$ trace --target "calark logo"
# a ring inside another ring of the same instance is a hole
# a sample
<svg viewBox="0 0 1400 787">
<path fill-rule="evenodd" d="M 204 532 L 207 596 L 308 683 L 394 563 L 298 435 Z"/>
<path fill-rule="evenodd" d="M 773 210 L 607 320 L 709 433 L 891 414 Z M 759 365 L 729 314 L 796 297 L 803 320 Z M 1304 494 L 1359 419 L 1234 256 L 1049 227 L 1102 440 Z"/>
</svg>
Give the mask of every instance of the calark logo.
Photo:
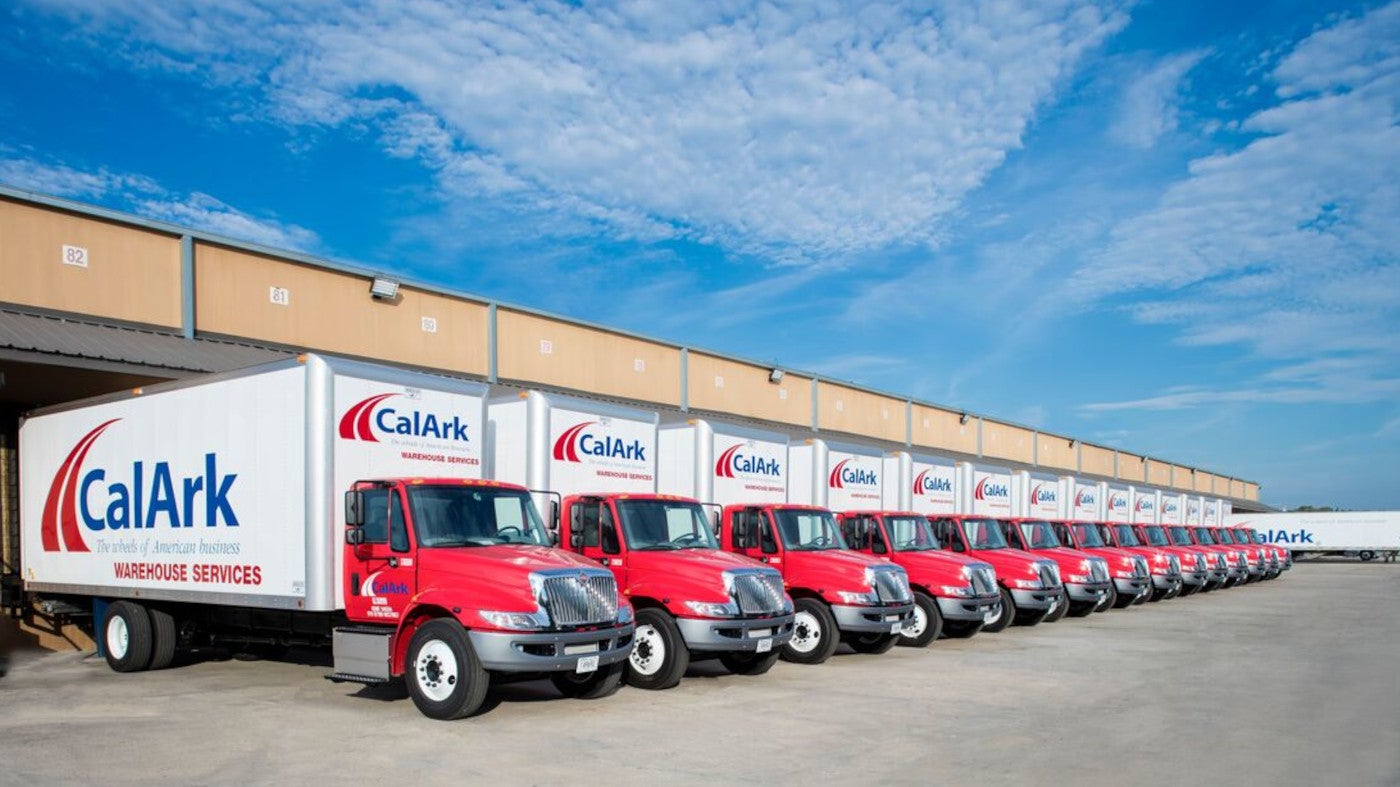
<svg viewBox="0 0 1400 787">
<path fill-rule="evenodd" d="M 407 583 L 401 581 L 385 580 L 380 580 L 381 572 L 374 572 L 365 579 L 361 586 L 360 595 L 369 596 L 407 595 L 409 591 Z"/>
<path fill-rule="evenodd" d="M 933 475 L 933 469 L 928 469 L 921 472 L 914 480 L 913 493 L 917 495 L 931 495 L 937 493 L 951 493 L 953 489 L 951 480 L 946 478 Z"/>
<path fill-rule="evenodd" d="M 381 441 L 375 430 L 387 435 L 396 435 L 445 440 L 461 443 L 469 443 L 468 424 L 458 415 L 436 414 L 416 409 L 401 409 L 388 402 L 395 397 L 404 396 L 398 393 L 386 393 L 369 397 L 355 404 L 346 411 L 339 422 L 339 437 L 346 439 L 376 442 Z"/>
<path fill-rule="evenodd" d="M 1135 511 L 1140 512 L 1150 512 L 1154 510 L 1154 503 L 1153 499 L 1144 497 L 1145 498 L 1138 498 L 1135 505 Z"/>
<path fill-rule="evenodd" d="M 1033 505 L 1053 505 L 1057 503 L 1057 492 L 1053 487 L 1049 487 L 1042 484 L 1037 484 L 1033 489 L 1031 495 L 1031 501 Z"/>
<path fill-rule="evenodd" d="M 734 478 L 746 475 L 776 478 L 782 476 L 782 467 L 778 460 L 742 452 L 747 446 L 740 444 L 725 450 L 716 462 L 715 473 L 716 477 Z"/>
<path fill-rule="evenodd" d="M 1076 495 L 1075 502 L 1075 506 L 1079 508 L 1089 508 L 1096 506 L 1096 496 L 1093 491 L 1087 490 L 1079 490 Z"/>
<path fill-rule="evenodd" d="M 862 486 L 875 486 L 879 484 L 877 472 L 860 468 L 852 468 L 848 466 L 855 459 L 845 459 L 834 466 L 829 476 L 829 488 L 844 489 L 848 484 Z"/>
<path fill-rule="evenodd" d="M 585 457 L 628 460 L 639 462 L 646 462 L 646 448 L 639 439 L 628 440 L 606 434 L 606 425 L 599 421 L 586 421 L 565 430 L 554 443 L 552 455 L 555 460 L 571 462 L 583 462 Z"/>
<path fill-rule="evenodd" d="M 1163 513 L 1168 514 L 1176 513 L 1179 509 L 1178 503 L 1174 501 L 1168 500 L 1163 502 L 1162 509 Z"/>
<path fill-rule="evenodd" d="M 1128 502 L 1125 495 L 1117 494 L 1111 494 L 1109 501 L 1109 506 L 1110 510 L 1119 511 L 1119 510 L 1126 511 L 1128 506 Z"/>
<path fill-rule="evenodd" d="M 235 528 L 239 523 L 229 496 L 238 474 L 219 474 L 217 454 L 205 453 L 203 472 L 186 476 L 173 475 L 169 461 L 135 461 L 119 474 L 113 468 L 99 467 L 84 471 L 87 456 L 96 440 L 119 419 L 112 419 L 100 425 L 81 438 L 66 457 L 52 481 L 41 518 L 41 544 L 45 552 L 90 552 L 78 522 L 90 531 L 152 529 L 161 521 L 173 528 L 190 528 L 194 526 L 198 509 L 202 509 L 201 523 L 212 528 L 220 523 Z M 106 508 L 94 511 L 90 506 L 92 496 L 99 490 L 107 492 Z"/>
<path fill-rule="evenodd" d="M 974 496 L 975 500 L 1005 499 L 1009 498 L 1009 488 L 1007 484 L 994 482 L 991 477 L 985 477 L 976 484 L 974 491 Z"/>
</svg>

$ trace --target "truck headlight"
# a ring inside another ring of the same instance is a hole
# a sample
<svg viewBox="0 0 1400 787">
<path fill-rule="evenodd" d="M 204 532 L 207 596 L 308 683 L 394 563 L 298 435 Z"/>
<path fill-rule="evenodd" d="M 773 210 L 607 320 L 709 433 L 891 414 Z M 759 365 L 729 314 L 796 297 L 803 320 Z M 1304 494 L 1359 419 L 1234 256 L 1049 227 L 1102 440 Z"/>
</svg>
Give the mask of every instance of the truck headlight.
<svg viewBox="0 0 1400 787">
<path fill-rule="evenodd" d="M 528 613 L 524 612 L 492 611 L 480 611 L 480 616 L 489 624 L 497 628 L 511 630 L 541 630 L 549 627 L 549 620 L 547 614 L 543 612 Z"/>
<path fill-rule="evenodd" d="M 634 618 L 634 610 L 632 605 L 624 604 L 619 606 L 616 622 L 619 624 L 628 624 L 633 622 Z"/>
<path fill-rule="evenodd" d="M 974 589 L 970 586 L 941 586 L 940 589 L 942 595 L 953 597 L 966 598 L 972 598 L 975 594 Z"/>
<path fill-rule="evenodd" d="M 719 603 L 692 601 L 686 601 L 685 605 L 693 613 L 701 617 L 716 618 L 726 618 L 737 617 L 739 613 L 737 607 L 733 602 Z"/>
<path fill-rule="evenodd" d="M 1067 575 L 1066 581 L 1070 583 L 1081 584 L 1087 584 L 1092 581 L 1090 576 L 1086 575 Z"/>
<path fill-rule="evenodd" d="M 853 605 L 875 605 L 879 603 L 878 595 L 875 591 L 859 592 L 837 591 L 837 595 L 843 603 Z"/>
<path fill-rule="evenodd" d="M 1039 578 L 1033 578 L 1031 579 L 1007 579 L 1008 583 L 1014 587 L 1020 589 L 1035 590 L 1042 589 L 1043 585 Z"/>
</svg>

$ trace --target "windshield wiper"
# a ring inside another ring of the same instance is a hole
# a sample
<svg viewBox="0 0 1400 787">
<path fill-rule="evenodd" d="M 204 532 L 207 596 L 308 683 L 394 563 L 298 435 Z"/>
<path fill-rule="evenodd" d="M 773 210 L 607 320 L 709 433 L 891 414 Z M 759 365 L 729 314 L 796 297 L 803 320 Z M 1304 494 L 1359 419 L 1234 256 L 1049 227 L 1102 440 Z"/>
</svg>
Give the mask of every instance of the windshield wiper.
<svg viewBox="0 0 1400 787">
<path fill-rule="evenodd" d="M 634 548 L 634 551 L 672 551 L 683 548 L 678 545 L 667 543 L 658 543 L 655 544 L 644 546 Z"/>
</svg>

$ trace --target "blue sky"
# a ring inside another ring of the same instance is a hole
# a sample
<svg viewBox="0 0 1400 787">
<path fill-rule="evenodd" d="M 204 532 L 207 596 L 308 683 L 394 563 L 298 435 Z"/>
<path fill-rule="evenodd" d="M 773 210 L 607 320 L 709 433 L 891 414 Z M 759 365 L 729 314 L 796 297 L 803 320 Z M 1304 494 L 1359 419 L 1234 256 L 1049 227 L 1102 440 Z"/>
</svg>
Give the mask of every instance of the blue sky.
<svg viewBox="0 0 1400 787">
<path fill-rule="evenodd" d="M 1400 509 L 1400 3 L 1196 2 L 673 3 L 237 2 L 230 0 L 13 0 L 0 27 L 0 182 L 376 268 L 643 333 L 826 375 L 1261 482 L 1266 503 Z"/>
</svg>

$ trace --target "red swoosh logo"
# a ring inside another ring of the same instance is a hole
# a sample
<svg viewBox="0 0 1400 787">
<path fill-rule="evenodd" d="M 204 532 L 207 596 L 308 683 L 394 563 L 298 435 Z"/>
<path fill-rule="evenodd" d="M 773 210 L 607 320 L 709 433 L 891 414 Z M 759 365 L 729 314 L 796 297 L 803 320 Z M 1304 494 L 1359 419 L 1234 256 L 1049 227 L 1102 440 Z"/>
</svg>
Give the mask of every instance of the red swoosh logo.
<svg viewBox="0 0 1400 787">
<path fill-rule="evenodd" d="M 44 551 L 52 552 L 60 551 L 59 534 L 61 529 L 63 548 L 72 552 L 89 552 L 77 523 L 77 510 L 78 474 L 93 443 L 107 428 L 120 419 L 112 419 L 98 426 L 78 441 L 63 463 L 51 484 L 41 519 L 41 540 Z"/>
</svg>

